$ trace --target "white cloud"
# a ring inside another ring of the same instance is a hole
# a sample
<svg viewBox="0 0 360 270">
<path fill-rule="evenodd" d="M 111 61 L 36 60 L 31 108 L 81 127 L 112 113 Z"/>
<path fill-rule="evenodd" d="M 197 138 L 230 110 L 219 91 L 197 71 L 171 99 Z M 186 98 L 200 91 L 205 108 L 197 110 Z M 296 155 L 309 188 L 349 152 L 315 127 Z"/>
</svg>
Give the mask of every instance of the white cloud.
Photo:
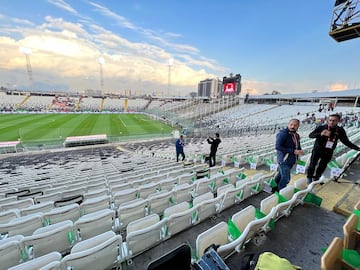
<svg viewBox="0 0 360 270">
<path fill-rule="evenodd" d="M 329 85 L 328 89 L 331 91 L 339 91 L 348 90 L 349 88 L 348 84 L 341 83 L 337 82 L 339 83 L 334 83 L 330 85 Z"/>
<path fill-rule="evenodd" d="M 62 0 L 48 0 L 49 3 L 54 5 L 73 14 L 77 14 L 78 12 L 70 5 L 64 1 Z"/>
</svg>

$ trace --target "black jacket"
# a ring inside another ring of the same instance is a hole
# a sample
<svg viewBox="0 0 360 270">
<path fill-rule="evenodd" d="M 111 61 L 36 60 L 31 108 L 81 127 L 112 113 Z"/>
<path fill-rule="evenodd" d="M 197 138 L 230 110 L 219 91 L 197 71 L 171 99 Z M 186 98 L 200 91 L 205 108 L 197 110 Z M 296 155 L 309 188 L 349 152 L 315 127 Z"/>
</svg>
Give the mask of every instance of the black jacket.
<svg viewBox="0 0 360 270">
<path fill-rule="evenodd" d="M 328 125 L 323 125 L 319 126 L 313 131 L 309 134 L 310 139 L 311 138 L 315 138 L 314 150 L 324 151 L 326 152 L 330 152 L 332 153 L 336 147 L 338 139 L 339 141 L 339 138 L 341 142 L 348 147 L 359 151 L 360 149 L 358 146 L 349 141 L 349 140 L 343 127 L 338 126 L 331 128 L 330 129 Z M 334 142 L 333 143 L 332 149 L 326 148 L 325 146 L 328 140 L 328 137 L 320 135 L 322 131 L 328 129 L 331 131 L 330 140 Z"/>
<path fill-rule="evenodd" d="M 211 153 L 216 153 L 218 146 L 221 142 L 220 138 L 215 138 L 215 139 L 211 137 L 210 136 L 207 140 L 208 143 L 211 144 L 211 145 L 210 149 Z"/>
</svg>

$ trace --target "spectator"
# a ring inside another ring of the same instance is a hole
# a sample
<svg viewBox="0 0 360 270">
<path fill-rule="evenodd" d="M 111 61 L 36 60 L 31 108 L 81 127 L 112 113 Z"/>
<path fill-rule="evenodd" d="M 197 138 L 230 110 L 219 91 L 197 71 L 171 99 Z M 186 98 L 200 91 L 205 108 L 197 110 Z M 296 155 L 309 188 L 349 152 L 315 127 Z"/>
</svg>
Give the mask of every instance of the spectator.
<svg viewBox="0 0 360 270">
<path fill-rule="evenodd" d="M 297 159 L 299 155 L 304 155 L 304 151 L 301 148 L 300 141 L 300 137 L 297 131 L 301 122 L 297 119 L 291 119 L 288 124 L 287 128 L 282 130 L 277 134 L 276 139 L 275 147 L 277 151 L 277 159 L 279 166 L 279 171 L 275 178 L 275 182 L 277 183 L 277 187 L 272 191 L 278 191 L 283 188 L 289 183 L 290 179 L 290 171 Z"/>
<path fill-rule="evenodd" d="M 358 150 L 359 152 L 360 148 L 354 144 L 350 142 L 343 127 L 337 126 L 341 118 L 339 114 L 331 114 L 328 119 L 328 124 L 319 126 L 315 128 L 316 129 L 309 134 L 309 138 L 315 138 L 315 141 L 310 160 L 310 164 L 308 168 L 307 175 L 307 179 L 308 183 L 319 180 L 321 176 L 325 170 L 328 163 L 331 159 L 335 148 L 339 139 L 345 145 L 352 149 Z"/>
<path fill-rule="evenodd" d="M 182 161 L 186 160 L 185 159 L 185 156 L 184 151 L 185 141 L 183 135 L 179 135 L 181 136 L 177 139 L 175 144 L 176 148 L 176 160 L 178 163 L 179 159 L 180 154 L 182 157 Z"/>
<path fill-rule="evenodd" d="M 216 154 L 218 147 L 218 146 L 221 142 L 220 136 L 219 133 L 215 133 L 215 138 L 209 136 L 207 139 L 207 141 L 210 145 L 211 144 L 210 150 L 209 161 L 209 167 L 211 167 L 215 166 L 216 162 Z"/>
</svg>

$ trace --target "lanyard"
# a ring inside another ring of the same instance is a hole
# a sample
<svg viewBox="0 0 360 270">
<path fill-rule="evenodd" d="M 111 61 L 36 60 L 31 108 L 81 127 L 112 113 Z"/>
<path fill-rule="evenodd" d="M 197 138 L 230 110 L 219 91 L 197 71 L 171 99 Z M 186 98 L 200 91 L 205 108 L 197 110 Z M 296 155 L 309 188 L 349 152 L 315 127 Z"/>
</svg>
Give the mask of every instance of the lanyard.
<svg viewBox="0 0 360 270">
<path fill-rule="evenodd" d="M 295 146 L 295 149 L 299 148 L 298 147 L 298 141 L 296 135 L 296 133 L 290 133 L 291 135 L 292 140 Z"/>
</svg>

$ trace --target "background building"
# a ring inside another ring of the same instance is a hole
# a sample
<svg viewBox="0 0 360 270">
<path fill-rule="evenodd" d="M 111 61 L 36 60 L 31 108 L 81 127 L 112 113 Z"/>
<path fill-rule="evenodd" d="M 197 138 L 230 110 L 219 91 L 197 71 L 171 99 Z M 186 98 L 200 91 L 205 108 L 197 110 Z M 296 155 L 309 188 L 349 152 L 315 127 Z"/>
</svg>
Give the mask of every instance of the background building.
<svg viewBox="0 0 360 270">
<path fill-rule="evenodd" d="M 222 81 L 217 78 L 212 78 L 214 79 L 206 79 L 202 81 L 198 84 L 198 96 L 201 97 L 216 98 L 220 96 L 220 94 L 222 87 Z"/>
</svg>

